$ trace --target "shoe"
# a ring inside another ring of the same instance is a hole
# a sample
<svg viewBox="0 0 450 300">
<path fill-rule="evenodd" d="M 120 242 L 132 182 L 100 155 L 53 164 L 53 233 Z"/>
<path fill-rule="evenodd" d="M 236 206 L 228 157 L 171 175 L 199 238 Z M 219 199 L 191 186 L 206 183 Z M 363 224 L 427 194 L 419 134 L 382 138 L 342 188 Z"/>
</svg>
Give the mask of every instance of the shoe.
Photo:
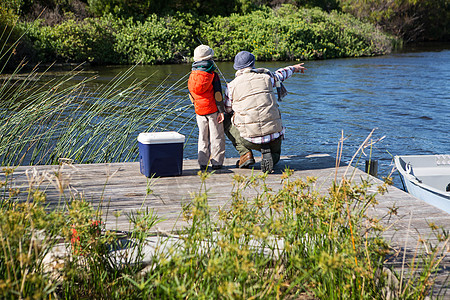
<svg viewBox="0 0 450 300">
<path fill-rule="evenodd" d="M 240 168 L 247 168 L 251 165 L 255 163 L 255 162 L 252 151 L 250 151 L 245 154 L 240 156 L 240 159 L 237 161 L 236 166 Z"/>
<path fill-rule="evenodd" d="M 217 170 L 222 169 L 222 165 L 212 165 L 212 170 Z"/>
<path fill-rule="evenodd" d="M 261 166 L 261 170 L 264 174 L 265 172 L 272 173 L 273 171 L 273 161 L 271 152 L 270 148 L 266 147 L 267 146 L 262 146 L 261 151 L 262 155 Z"/>
<path fill-rule="evenodd" d="M 205 171 L 207 169 L 207 165 L 200 165 L 200 169 L 201 171 Z"/>
</svg>

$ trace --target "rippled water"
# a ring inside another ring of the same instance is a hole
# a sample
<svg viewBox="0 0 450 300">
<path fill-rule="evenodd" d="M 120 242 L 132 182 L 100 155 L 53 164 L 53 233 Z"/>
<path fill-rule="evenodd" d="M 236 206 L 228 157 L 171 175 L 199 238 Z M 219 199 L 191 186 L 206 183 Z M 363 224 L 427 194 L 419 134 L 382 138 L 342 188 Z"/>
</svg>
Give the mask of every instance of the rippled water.
<svg viewBox="0 0 450 300">
<path fill-rule="evenodd" d="M 392 155 L 450 153 L 449 129 L 450 121 L 450 52 L 448 49 L 436 52 L 423 52 L 396 54 L 381 57 L 308 62 L 309 71 L 305 76 L 297 76 L 286 84 L 290 93 L 281 107 L 284 113 L 284 122 L 288 130 L 284 149 L 286 154 L 319 152 L 335 155 L 337 143 L 342 130 L 347 138 L 344 148 L 345 159 L 349 159 L 360 144 L 372 129 L 376 128 L 375 139 L 385 135 L 385 139 L 375 145 L 372 152 L 372 157 L 379 160 L 380 175 L 387 175 L 392 167 Z"/>
<path fill-rule="evenodd" d="M 433 51 L 415 51 L 378 57 L 329 60 L 304 62 L 308 70 L 303 74 L 296 74 L 284 83 L 289 93 L 280 105 L 286 132 L 282 155 L 305 155 L 315 153 L 325 153 L 335 156 L 338 143 L 343 131 L 345 139 L 343 160 L 348 161 L 371 131 L 376 128 L 373 139 L 385 138 L 373 146 L 371 158 L 379 160 L 379 176 L 385 176 L 392 170 L 392 155 L 423 154 L 450 154 L 449 130 L 450 110 L 450 49 L 448 45 Z M 136 70 L 135 78 L 146 77 L 152 74 L 152 81 L 156 86 L 166 79 L 168 84 L 179 79 L 190 71 L 190 65 L 165 65 L 163 66 L 139 66 Z M 184 151 L 184 158 L 196 159 L 196 126 L 194 118 L 181 132 L 185 134 L 195 134 L 188 142 Z M 99 76 L 99 81 L 107 81 L 126 68 L 122 66 L 92 68 Z M 235 76 L 231 63 L 219 63 L 219 68 L 229 82 Z M 293 63 L 271 62 L 257 64 L 257 67 L 265 67 L 273 70 Z M 228 140 L 226 156 L 231 158 L 239 155 Z M 399 186 L 398 176 L 394 173 L 394 183 Z"/>
</svg>

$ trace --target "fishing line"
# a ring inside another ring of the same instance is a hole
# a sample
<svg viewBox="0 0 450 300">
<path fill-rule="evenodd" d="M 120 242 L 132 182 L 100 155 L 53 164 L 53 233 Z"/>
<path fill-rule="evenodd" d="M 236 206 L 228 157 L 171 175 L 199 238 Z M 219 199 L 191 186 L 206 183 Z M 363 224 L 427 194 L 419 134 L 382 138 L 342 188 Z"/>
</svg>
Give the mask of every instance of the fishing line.
<svg viewBox="0 0 450 300">
<path fill-rule="evenodd" d="M 228 82 L 223 74 L 217 65 L 214 60 L 212 60 L 214 65 L 218 71 L 219 73 L 222 77 L 226 84 L 228 84 Z M 199 41 L 201 45 L 204 45 L 201 40 L 197 37 L 196 37 L 198 41 Z"/>
</svg>

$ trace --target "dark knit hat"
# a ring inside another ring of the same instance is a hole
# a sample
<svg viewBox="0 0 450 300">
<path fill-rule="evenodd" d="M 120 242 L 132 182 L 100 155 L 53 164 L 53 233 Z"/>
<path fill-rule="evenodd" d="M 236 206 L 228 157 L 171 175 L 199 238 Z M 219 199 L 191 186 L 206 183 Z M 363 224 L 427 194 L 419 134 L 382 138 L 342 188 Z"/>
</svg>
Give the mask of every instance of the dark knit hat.
<svg viewBox="0 0 450 300">
<path fill-rule="evenodd" d="M 255 62 L 255 56 L 251 53 L 247 51 L 240 51 L 235 57 L 233 66 L 235 70 L 239 70 L 248 67 L 253 67 Z"/>
</svg>

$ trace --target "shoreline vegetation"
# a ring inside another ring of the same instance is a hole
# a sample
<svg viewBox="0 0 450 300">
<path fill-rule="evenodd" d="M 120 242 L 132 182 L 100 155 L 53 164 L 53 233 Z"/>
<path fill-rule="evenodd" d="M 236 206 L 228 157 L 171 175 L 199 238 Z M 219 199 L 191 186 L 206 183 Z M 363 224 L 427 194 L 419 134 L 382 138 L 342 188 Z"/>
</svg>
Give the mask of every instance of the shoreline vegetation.
<svg viewBox="0 0 450 300">
<path fill-rule="evenodd" d="M 20 42 L 14 46 L 12 55 L 7 61 L 12 69 L 24 59 L 32 66 L 38 63 L 88 63 L 100 65 L 113 64 L 148 64 L 187 63 L 191 61 L 193 49 L 201 43 L 210 45 L 215 51 L 217 61 L 232 61 L 236 53 L 243 50 L 251 51 L 259 61 L 307 60 L 382 55 L 402 47 L 403 44 L 426 41 L 448 41 L 450 9 L 446 0 L 395 0 L 387 2 L 375 0 L 314 0 L 310 1 L 294 0 L 216 0 L 212 1 L 152 0 L 134 1 L 108 0 L 15 0 L 0 4 L 0 26 L 5 29 L 0 36 L 1 45 L 20 38 Z"/>
<path fill-rule="evenodd" d="M 446 291 L 434 286 L 435 277 L 442 275 L 441 261 L 445 258 L 449 239 L 448 232 L 430 223 L 429 233 L 421 232 L 423 238 L 415 249 L 394 249 L 382 236 L 384 230 L 393 225 L 391 219 L 397 212 L 395 205 L 382 219 L 371 217 L 369 211 L 377 206 L 377 196 L 387 192 L 388 181 L 377 184 L 363 178 L 356 180 L 351 170 L 336 178 L 329 187 L 316 186 L 316 177 L 297 178 L 290 169 L 284 169 L 280 188 L 274 189 L 266 183 L 267 174 L 233 175 L 228 204 L 218 208 L 212 208 L 209 202 L 209 179 L 214 173 L 199 172 L 199 188 L 180 208 L 180 218 L 188 223 L 177 232 L 153 234 L 160 218 L 152 211 L 144 208 L 129 214 L 130 230 L 126 232 L 105 229 L 105 221 L 101 210 L 108 210 L 108 200 L 101 195 L 91 201 L 101 204 L 97 208 L 70 186 L 70 180 L 63 180 L 70 165 L 62 163 L 56 172 L 39 172 L 35 169 L 27 174 L 28 185 L 20 189 L 14 185 L 14 170 L 6 167 L 0 171 L 2 190 L 0 197 L 0 294 L 5 299 L 29 298 L 40 299 L 301 299 L 425 299 L 429 296 L 444 297 Z M 46 187 L 50 181 L 59 192 L 60 206 L 48 207 Z M 408 255 L 414 257 L 395 265 L 406 251 L 413 251 Z"/>
<path fill-rule="evenodd" d="M 56 61 L 62 63 L 78 63 L 87 62 L 98 65 L 115 64 L 149 64 L 188 63 L 192 61 L 193 50 L 200 43 L 209 44 L 215 51 L 215 60 L 220 61 L 232 61 L 236 53 L 244 49 L 255 54 L 257 61 L 290 61 L 382 55 L 388 53 L 399 44 L 400 40 L 383 32 L 369 23 L 362 22 L 349 14 L 335 11 L 328 13 L 318 8 L 306 9 L 285 5 L 275 10 L 267 8 L 254 11 L 246 15 L 215 16 L 198 18 L 191 14 L 178 12 L 170 16 L 151 15 L 141 22 L 132 18 L 122 19 L 109 15 L 81 20 L 70 19 L 52 26 L 46 25 L 39 19 L 30 23 L 18 22 L 17 31 L 25 34 L 16 48 L 17 55 L 24 56 L 32 62 L 52 63 Z M 17 62 L 18 58 L 13 55 L 10 62 Z"/>
</svg>

